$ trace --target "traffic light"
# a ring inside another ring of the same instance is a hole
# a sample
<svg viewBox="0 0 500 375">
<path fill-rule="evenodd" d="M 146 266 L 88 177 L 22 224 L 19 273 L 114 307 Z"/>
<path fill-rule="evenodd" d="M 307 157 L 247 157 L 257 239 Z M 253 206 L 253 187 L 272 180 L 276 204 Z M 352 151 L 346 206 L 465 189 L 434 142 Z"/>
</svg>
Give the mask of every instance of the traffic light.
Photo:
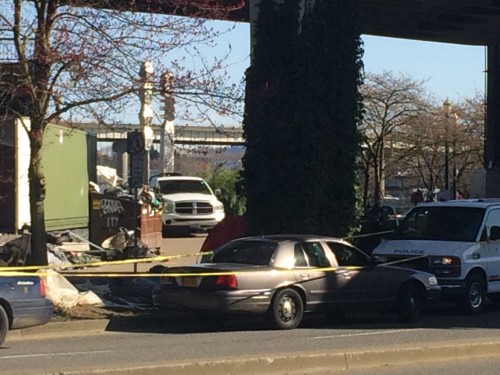
<svg viewBox="0 0 500 375">
<path fill-rule="evenodd" d="M 140 95 L 141 103 L 144 104 L 150 105 L 152 101 L 153 91 L 153 81 L 154 69 L 152 63 L 149 61 L 144 61 L 141 66 L 140 73 L 139 71 L 141 86 L 140 91 Z"/>
<path fill-rule="evenodd" d="M 164 98 L 164 118 L 168 121 L 173 121 L 175 118 L 175 98 L 173 95 L 173 87 L 175 83 L 175 79 L 173 75 L 169 72 L 162 73 L 161 80 L 162 94 Z"/>
<path fill-rule="evenodd" d="M 173 121 L 175 118 L 175 99 L 173 96 L 169 95 L 164 97 L 164 118 L 168 121 Z"/>
</svg>

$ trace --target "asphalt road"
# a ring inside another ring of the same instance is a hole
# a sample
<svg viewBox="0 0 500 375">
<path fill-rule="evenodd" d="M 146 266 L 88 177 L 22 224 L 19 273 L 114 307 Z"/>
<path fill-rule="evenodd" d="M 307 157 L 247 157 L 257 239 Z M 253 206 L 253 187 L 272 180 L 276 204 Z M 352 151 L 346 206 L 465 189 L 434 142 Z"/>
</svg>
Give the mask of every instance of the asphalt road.
<svg viewBox="0 0 500 375">
<path fill-rule="evenodd" d="M 5 347 L 0 349 L 0 373 L 10 374 L 85 373 L 96 371 L 116 370 L 118 375 L 126 368 L 139 368 L 138 374 L 179 374 L 179 368 L 158 371 L 150 367 L 178 363 L 198 363 L 198 368 L 181 374 L 230 373 L 266 373 L 262 366 L 271 364 L 278 358 L 283 357 L 295 367 L 288 370 L 274 373 L 301 374 L 315 374 L 332 373 L 333 368 L 311 370 L 305 362 L 293 362 L 305 354 L 311 357 L 325 353 L 341 359 L 340 364 L 345 366 L 344 358 L 351 357 L 350 363 L 365 364 L 373 366 L 374 374 L 385 374 L 384 370 L 398 371 L 403 368 L 388 366 L 372 361 L 381 354 L 365 357 L 356 354 L 374 351 L 401 359 L 413 355 L 412 360 L 429 365 L 431 353 L 438 353 L 434 360 L 456 358 L 464 353 L 469 354 L 476 346 L 482 348 L 491 343 L 496 346 L 489 347 L 500 352 L 500 310 L 489 307 L 484 314 L 477 316 L 462 316 L 450 305 L 441 305 L 426 312 L 420 323 L 411 325 L 399 324 L 394 316 L 354 314 L 345 322 L 326 322 L 323 316 L 308 316 L 297 330 L 289 331 L 275 331 L 262 328 L 259 320 L 246 318 L 225 320 L 223 325 L 215 327 L 207 322 L 201 322 L 186 314 L 151 315 L 145 318 L 111 318 L 105 333 L 92 332 L 45 337 L 18 338 L 10 335 Z M 205 235 L 196 235 L 189 237 L 163 239 L 162 255 L 197 254 Z M 207 364 L 228 359 L 244 359 L 263 358 L 256 366 L 245 372 L 237 365 L 226 370 L 210 371 Z M 168 265 L 192 263 L 196 257 L 187 256 L 170 260 Z M 386 374 L 418 374 L 422 372 L 389 372 Z M 139 267 L 147 270 L 153 265 L 148 263 Z M 132 265 L 123 265 L 126 271 L 131 271 Z M 461 351 L 456 348 L 466 345 L 465 349 Z M 410 350 L 421 350 L 416 354 Z M 446 348 L 438 352 L 436 348 Z"/>
<path fill-rule="evenodd" d="M 369 316 L 358 314 L 351 316 L 348 322 L 340 324 L 327 323 L 321 316 L 310 316 L 299 329 L 288 331 L 262 330 L 258 321 L 251 319 L 227 320 L 221 330 L 214 330 L 186 315 L 172 315 L 147 319 L 140 322 L 123 319 L 109 322 L 107 333 L 89 333 L 85 335 L 47 338 L 16 339 L 8 340 L 6 347 L 0 350 L 1 373 L 10 374 L 42 374 L 69 371 L 116 369 L 157 365 L 174 362 L 188 362 L 252 357 L 297 356 L 297 354 L 338 353 L 373 350 L 394 350 L 403 355 L 407 348 L 424 347 L 428 350 L 434 346 L 445 345 L 452 348 L 462 343 L 484 343 L 497 341 L 500 336 L 500 310 L 490 309 L 482 315 L 474 317 L 457 315 L 448 305 L 428 312 L 421 323 L 410 326 L 397 323 L 393 316 Z M 307 374 L 307 368 L 302 368 L 302 374 Z"/>
</svg>

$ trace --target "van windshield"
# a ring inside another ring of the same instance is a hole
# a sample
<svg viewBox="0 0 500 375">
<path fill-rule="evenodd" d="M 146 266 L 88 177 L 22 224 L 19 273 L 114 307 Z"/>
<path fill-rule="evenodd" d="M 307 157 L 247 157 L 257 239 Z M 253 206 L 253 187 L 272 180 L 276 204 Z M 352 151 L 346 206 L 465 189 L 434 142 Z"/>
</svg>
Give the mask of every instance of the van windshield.
<svg viewBox="0 0 500 375">
<path fill-rule="evenodd" d="M 402 221 L 394 234 L 389 238 L 396 239 L 410 239 L 467 242 L 475 242 L 485 213 L 485 209 L 472 207 L 431 207 L 419 206 L 410 211 Z"/>
</svg>

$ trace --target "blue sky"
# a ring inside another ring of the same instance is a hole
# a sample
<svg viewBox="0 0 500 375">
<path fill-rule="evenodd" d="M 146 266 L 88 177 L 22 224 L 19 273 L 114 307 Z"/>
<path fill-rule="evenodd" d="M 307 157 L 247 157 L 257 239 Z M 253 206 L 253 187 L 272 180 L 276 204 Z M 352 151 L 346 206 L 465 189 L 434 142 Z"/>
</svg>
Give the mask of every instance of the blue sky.
<svg viewBox="0 0 500 375">
<path fill-rule="evenodd" d="M 439 101 L 448 98 L 453 102 L 466 97 L 474 96 L 476 92 L 484 93 L 485 87 L 485 47 L 467 46 L 387 38 L 368 36 L 363 36 L 365 47 L 364 63 L 366 71 L 375 73 L 387 70 L 397 73 L 405 73 L 412 77 L 420 79 L 428 79 L 427 86 L 429 92 L 434 94 Z"/>
<path fill-rule="evenodd" d="M 427 91 L 434 97 L 438 106 L 447 98 L 453 103 L 458 102 L 465 98 L 474 96 L 478 93 L 483 94 L 485 89 L 485 47 L 466 46 L 378 37 L 363 35 L 365 53 L 363 59 L 366 72 L 379 73 L 385 71 L 391 71 L 396 74 L 404 74 L 418 80 L 426 80 Z M 226 62 L 229 67 L 232 82 L 240 82 L 250 62 L 250 26 L 246 23 L 236 23 L 234 29 L 222 35 L 217 41 L 217 47 L 203 49 L 204 55 L 208 58 L 212 56 L 222 56 L 231 47 L 231 54 Z M 222 118 L 210 111 L 206 113 L 219 125 L 238 125 L 240 118 Z M 234 24 L 222 21 L 210 21 L 215 29 L 226 30 Z M 135 109 L 124 114 L 134 122 L 138 118 Z M 179 125 L 185 122 L 179 118 L 175 123 Z"/>
<path fill-rule="evenodd" d="M 434 95 L 438 101 L 448 98 L 453 102 L 466 97 L 474 96 L 476 92 L 484 93 L 485 47 L 467 46 L 377 37 L 364 35 L 363 38 L 365 51 L 364 58 L 365 70 L 368 72 L 379 73 L 385 70 L 406 74 L 414 78 L 428 80 L 426 86 L 429 92 Z M 230 43 L 233 51 L 231 60 L 234 64 L 231 69 L 234 79 L 238 80 L 243 74 L 249 63 L 249 24 L 237 24 L 235 30 L 221 38 L 220 45 L 221 47 Z"/>
</svg>

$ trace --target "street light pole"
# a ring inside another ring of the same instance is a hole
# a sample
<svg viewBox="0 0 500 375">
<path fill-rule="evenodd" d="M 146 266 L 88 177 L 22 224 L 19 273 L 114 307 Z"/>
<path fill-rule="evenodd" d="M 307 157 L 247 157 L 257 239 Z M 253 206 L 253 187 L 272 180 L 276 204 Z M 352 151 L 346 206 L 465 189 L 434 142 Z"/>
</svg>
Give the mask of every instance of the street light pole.
<svg viewBox="0 0 500 375">
<path fill-rule="evenodd" d="M 154 137 L 152 128 L 151 128 L 153 116 L 154 114 L 151 106 L 153 95 L 153 77 L 154 71 L 152 61 L 144 61 L 141 65 L 139 74 L 140 78 L 140 102 L 141 106 L 140 108 L 139 117 L 141 128 L 146 144 L 146 152 L 144 160 L 143 183 L 147 184 L 149 181 L 149 173 L 150 167 L 149 152 Z"/>
<path fill-rule="evenodd" d="M 162 124 L 162 129 L 160 141 L 160 170 L 162 173 L 169 172 L 174 172 L 175 161 L 174 140 L 174 135 L 175 131 L 173 122 L 175 119 L 175 99 L 173 89 L 175 82 L 175 77 L 168 71 L 161 74 L 161 83 L 162 95 L 164 99 L 164 120 Z"/>
<path fill-rule="evenodd" d="M 453 141 L 452 156 L 453 161 L 452 182 L 451 189 L 450 191 L 449 176 L 450 159 L 449 140 L 449 127 L 451 119 L 454 119 L 456 122 L 456 114 L 452 114 L 452 107 L 447 98 L 443 103 L 442 107 L 445 115 L 445 175 L 445 188 L 448 193 L 449 199 L 456 199 L 457 181 L 456 169 L 455 154 L 455 144 Z"/>
</svg>

